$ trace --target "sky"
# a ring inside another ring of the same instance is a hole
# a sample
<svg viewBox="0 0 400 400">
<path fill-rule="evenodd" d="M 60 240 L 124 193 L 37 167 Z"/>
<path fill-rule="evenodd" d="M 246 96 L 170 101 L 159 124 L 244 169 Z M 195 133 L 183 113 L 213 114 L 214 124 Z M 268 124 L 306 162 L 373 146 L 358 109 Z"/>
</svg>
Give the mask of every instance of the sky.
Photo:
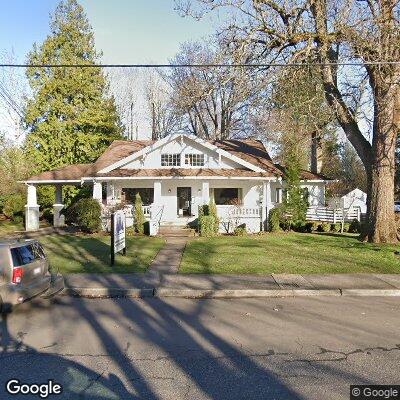
<svg viewBox="0 0 400 400">
<path fill-rule="evenodd" d="M 182 17 L 174 8 L 175 4 L 174 0 L 78 0 L 84 9 L 94 32 L 96 49 L 103 52 L 102 64 L 115 64 L 166 63 L 175 56 L 181 43 L 188 41 L 201 40 L 214 32 L 219 20 L 217 14 L 199 21 L 189 17 Z M 4 53 L 13 54 L 13 62 L 24 63 L 34 42 L 40 44 L 50 32 L 49 17 L 54 11 L 60 0 L 0 0 L 0 59 Z M 148 138 L 150 127 L 145 106 L 143 81 L 139 81 L 136 85 L 136 91 L 142 95 L 135 101 L 135 116 L 140 138 Z M 15 114 L 10 116 L 9 109 L 3 105 L 0 97 L 0 130 L 5 131 L 12 140 L 23 139 L 24 134 L 16 122 Z M 20 87 L 27 85 L 23 70 L 13 70 L 0 67 L 0 82 L 16 81 Z M 13 86 L 9 85 L 9 92 L 13 92 Z M 117 86 L 124 83 L 118 81 Z"/>
<path fill-rule="evenodd" d="M 207 18 L 199 21 L 189 17 L 182 17 L 174 9 L 174 0 L 80 0 L 80 4 L 84 7 L 95 34 L 96 48 L 103 51 L 103 63 L 144 63 L 148 62 L 165 63 L 172 58 L 179 48 L 180 43 L 191 40 L 199 40 L 212 33 L 218 21 Z M 49 34 L 49 14 L 53 12 L 59 0 L 0 0 L 1 4 L 0 23 L 0 52 L 13 50 L 18 61 L 23 62 L 35 41 L 39 43 Z"/>
</svg>

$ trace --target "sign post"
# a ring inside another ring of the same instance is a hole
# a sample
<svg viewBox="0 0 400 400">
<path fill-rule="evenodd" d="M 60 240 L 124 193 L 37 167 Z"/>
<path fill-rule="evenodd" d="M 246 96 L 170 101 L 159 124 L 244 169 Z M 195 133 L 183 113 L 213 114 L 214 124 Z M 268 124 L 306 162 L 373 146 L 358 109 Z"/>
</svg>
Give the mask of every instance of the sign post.
<svg viewBox="0 0 400 400">
<path fill-rule="evenodd" d="M 111 216 L 111 266 L 114 266 L 115 260 L 115 254 L 122 251 L 122 253 L 125 257 L 126 253 L 126 218 L 125 213 L 121 210 L 112 213 Z"/>
</svg>

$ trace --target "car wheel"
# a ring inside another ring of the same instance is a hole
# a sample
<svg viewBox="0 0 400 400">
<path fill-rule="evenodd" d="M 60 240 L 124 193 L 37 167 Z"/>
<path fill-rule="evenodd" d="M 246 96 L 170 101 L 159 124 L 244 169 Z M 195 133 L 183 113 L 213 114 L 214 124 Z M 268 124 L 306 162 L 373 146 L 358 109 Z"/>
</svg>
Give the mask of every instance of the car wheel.
<svg viewBox="0 0 400 400">
<path fill-rule="evenodd" d="M 13 305 L 9 303 L 3 303 L 1 299 L 0 300 L 0 310 L 1 314 L 7 314 L 11 313 L 13 309 Z"/>
</svg>

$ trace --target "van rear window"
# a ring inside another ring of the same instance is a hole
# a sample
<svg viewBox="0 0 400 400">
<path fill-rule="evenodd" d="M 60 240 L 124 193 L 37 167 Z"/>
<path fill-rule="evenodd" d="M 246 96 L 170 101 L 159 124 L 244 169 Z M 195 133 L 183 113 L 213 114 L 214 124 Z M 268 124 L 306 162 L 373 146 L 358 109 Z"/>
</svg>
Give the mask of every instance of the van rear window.
<svg viewBox="0 0 400 400">
<path fill-rule="evenodd" d="M 42 249 L 37 245 L 28 245 L 10 249 L 13 263 L 13 267 L 25 265 L 31 263 L 36 260 L 45 258 Z"/>
</svg>

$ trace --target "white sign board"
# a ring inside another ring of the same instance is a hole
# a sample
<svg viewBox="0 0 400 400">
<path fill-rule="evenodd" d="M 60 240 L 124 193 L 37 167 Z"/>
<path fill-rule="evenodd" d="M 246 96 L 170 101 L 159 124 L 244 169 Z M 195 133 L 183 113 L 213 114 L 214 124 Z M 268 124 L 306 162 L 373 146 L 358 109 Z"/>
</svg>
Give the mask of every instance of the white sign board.
<svg viewBox="0 0 400 400">
<path fill-rule="evenodd" d="M 114 240 L 114 253 L 117 253 L 121 251 L 126 247 L 125 242 L 126 233 L 125 235 L 126 223 L 126 219 L 125 214 L 122 209 L 114 213 L 114 222 L 113 226 L 114 230 L 113 234 Z"/>
</svg>

